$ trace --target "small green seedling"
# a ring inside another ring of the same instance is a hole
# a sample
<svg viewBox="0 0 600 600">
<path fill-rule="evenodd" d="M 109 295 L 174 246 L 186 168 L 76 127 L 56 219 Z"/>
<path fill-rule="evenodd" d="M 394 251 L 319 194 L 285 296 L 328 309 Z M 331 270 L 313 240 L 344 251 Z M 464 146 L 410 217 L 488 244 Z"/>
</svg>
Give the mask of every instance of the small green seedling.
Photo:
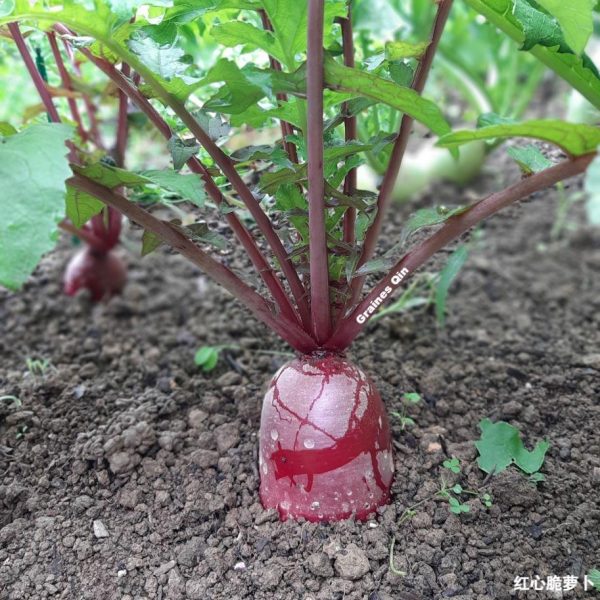
<svg viewBox="0 0 600 600">
<path fill-rule="evenodd" d="M 217 365 L 222 351 L 229 347 L 224 345 L 220 345 L 218 346 L 204 346 L 199 348 L 196 352 L 194 357 L 194 361 L 197 366 L 201 367 L 204 372 L 211 372 Z"/>
<path fill-rule="evenodd" d="M 463 488 L 461 484 L 457 483 L 450 488 L 447 487 L 445 479 L 442 477 L 440 490 L 435 494 L 439 497 L 448 501 L 451 513 L 457 514 L 469 512 L 470 508 L 469 505 L 461 502 L 460 496 L 464 494 L 470 495 L 479 498 L 482 503 L 486 508 L 490 508 L 493 504 L 491 495 L 487 493 L 481 494 L 477 491 Z M 447 469 L 456 474 L 461 473 L 460 459 L 453 457 L 443 462 L 443 468 Z"/>
<path fill-rule="evenodd" d="M 408 406 L 417 404 L 421 402 L 421 395 L 416 392 L 409 392 L 402 395 L 402 409 L 400 412 L 396 411 L 390 411 L 391 415 L 399 419 L 401 425 L 401 429 L 404 430 L 407 426 L 411 426 L 415 424 L 415 420 L 407 416 L 407 412 Z"/>
<path fill-rule="evenodd" d="M 49 368 L 52 368 L 51 361 L 48 359 L 36 359 L 26 358 L 26 366 L 29 373 L 34 376 L 43 376 Z"/>
<path fill-rule="evenodd" d="M 0 396 L 0 403 L 5 403 L 9 405 L 12 404 L 17 408 L 21 407 L 23 405 L 22 404 L 21 400 L 17 397 L 13 395 L 3 395 L 5 396 Z"/>
<path fill-rule="evenodd" d="M 520 436 L 519 430 L 513 426 L 505 422 L 492 423 L 489 419 L 484 419 L 479 424 L 482 433 L 480 439 L 474 443 L 479 453 L 477 461 L 480 468 L 487 473 L 500 473 L 513 463 L 525 473 L 530 476 L 530 480 L 534 482 L 543 481 L 544 476 L 539 471 L 543 464 L 550 443 L 546 440 L 539 441 L 531 452 L 526 449 Z"/>
<path fill-rule="evenodd" d="M 600 592 L 600 570 L 596 569 L 592 569 L 587 573 L 586 578 L 587 583 L 592 585 L 596 592 Z M 586 588 L 587 590 L 587 585 Z"/>
<path fill-rule="evenodd" d="M 461 469 L 460 464 L 460 460 L 455 457 L 450 458 L 452 459 L 448 459 L 443 462 L 443 467 L 447 469 L 456 474 L 460 473 Z"/>
<path fill-rule="evenodd" d="M 470 511 L 470 505 L 461 503 L 460 500 L 455 497 L 449 497 L 449 504 L 450 510 L 453 514 L 457 514 L 466 513 Z"/>
</svg>

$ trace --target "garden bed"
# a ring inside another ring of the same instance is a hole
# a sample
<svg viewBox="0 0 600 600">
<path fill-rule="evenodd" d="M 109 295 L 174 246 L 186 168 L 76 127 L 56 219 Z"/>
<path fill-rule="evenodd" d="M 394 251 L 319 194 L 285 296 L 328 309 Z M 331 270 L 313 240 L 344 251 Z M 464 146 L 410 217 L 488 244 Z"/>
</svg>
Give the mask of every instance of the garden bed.
<svg viewBox="0 0 600 600">
<path fill-rule="evenodd" d="M 3 406 L 0 427 L 0 597 L 12 600 L 48 598 L 288 599 L 501 598 L 512 596 L 515 576 L 577 575 L 580 582 L 572 597 L 583 596 L 583 574 L 600 565 L 600 512 L 597 501 L 600 478 L 600 245 L 597 233 L 582 226 L 559 241 L 550 241 L 556 199 L 553 191 L 508 211 L 483 225 L 484 234 L 451 294 L 446 330 L 438 331 L 433 315 L 414 312 L 381 320 L 352 347 L 351 358 L 373 375 L 389 410 L 399 410 L 401 393 L 419 390 L 425 401 L 409 410 L 417 425 L 403 431 L 392 417 L 396 470 L 392 504 L 366 523 L 342 522 L 329 525 L 278 521 L 276 512 L 264 512 L 258 501 L 257 436 L 264 384 L 288 356 L 262 352 L 287 348 L 182 257 L 162 251 L 143 259 L 125 252 L 131 277 L 123 295 L 102 306 L 91 306 L 85 298 L 66 299 L 60 291 L 60 274 L 72 249 L 63 248 L 46 259 L 21 294 L 0 293 L 0 395 L 18 396 L 23 406 Z M 543 469 L 547 480 L 536 487 L 513 469 L 487 481 L 475 462 L 480 419 L 505 420 L 520 428 L 529 444 L 547 436 L 552 443 Z M 444 501 L 424 501 L 411 521 L 397 526 L 402 511 L 439 490 L 442 462 L 452 456 L 462 459 L 462 487 L 488 491 L 494 499 L 491 509 L 472 499 L 469 514 L 453 515 Z M 209 344 L 237 344 L 215 371 L 205 375 L 192 363 L 195 348 Z M 50 360 L 43 376 L 27 372 L 26 359 Z M 395 536 L 394 567 L 408 573 L 403 577 L 390 572 L 389 562 L 391 536 Z M 477 184 L 477 194 L 499 184 L 489 175 Z M 495 159 L 501 173 L 506 164 Z"/>
</svg>

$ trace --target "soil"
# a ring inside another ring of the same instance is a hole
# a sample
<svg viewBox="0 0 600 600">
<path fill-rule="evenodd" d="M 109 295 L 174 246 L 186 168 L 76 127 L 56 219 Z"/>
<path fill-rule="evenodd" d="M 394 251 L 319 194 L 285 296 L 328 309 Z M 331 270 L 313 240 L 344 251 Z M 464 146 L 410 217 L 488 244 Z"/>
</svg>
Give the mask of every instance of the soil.
<svg viewBox="0 0 600 600">
<path fill-rule="evenodd" d="M 94 599 L 333 599 L 504 598 L 535 593 L 513 591 L 516 576 L 576 576 L 580 583 L 568 597 L 583 597 L 583 575 L 600 564 L 600 441 L 600 237 L 584 225 L 578 208 L 574 213 L 578 226 L 555 241 L 550 236 L 558 197 L 552 191 L 512 209 L 486 223 L 470 259 L 451 292 L 446 328 L 440 330 L 429 307 L 379 320 L 354 345 L 349 357 L 372 375 L 390 411 L 401 410 L 401 393 L 418 390 L 425 400 L 408 411 L 416 424 L 403 429 L 392 417 L 396 470 L 392 503 L 364 523 L 349 521 L 326 524 L 279 522 L 274 511 L 264 512 L 258 501 L 257 440 L 261 400 L 268 379 L 287 358 L 285 346 L 182 258 L 163 250 L 143 259 L 123 249 L 129 268 L 129 282 L 122 296 L 104 305 L 91 305 L 85 296 L 63 297 L 59 278 L 73 248 L 63 247 L 46 259 L 21 294 L 0 292 L 0 394 L 18 397 L 22 405 L 3 399 L 0 421 L 0 598 L 10 600 L 53 598 Z M 483 418 L 503 419 L 520 428 L 529 447 L 546 436 L 551 444 L 543 470 L 547 480 L 535 485 L 514 467 L 489 479 L 477 466 L 474 442 L 479 436 L 478 424 Z M 494 498 L 489 509 L 475 495 L 462 495 L 471 512 L 452 515 L 447 501 L 433 499 L 442 478 Z M 192 363 L 195 348 L 209 344 L 233 345 L 214 371 L 205 374 Z M 467 191 L 473 197 L 517 175 L 498 158 L 491 171 Z M 453 474 L 441 466 L 449 456 L 461 459 L 462 473 Z M 50 361 L 42 375 L 26 368 L 27 358 Z M 448 187 L 423 203 L 451 199 L 457 191 Z M 420 501 L 412 519 L 399 522 L 404 510 Z M 394 538 L 393 566 L 407 574 L 395 575 L 390 568 L 390 542 Z M 538 597 L 563 597 L 549 592 Z"/>
</svg>

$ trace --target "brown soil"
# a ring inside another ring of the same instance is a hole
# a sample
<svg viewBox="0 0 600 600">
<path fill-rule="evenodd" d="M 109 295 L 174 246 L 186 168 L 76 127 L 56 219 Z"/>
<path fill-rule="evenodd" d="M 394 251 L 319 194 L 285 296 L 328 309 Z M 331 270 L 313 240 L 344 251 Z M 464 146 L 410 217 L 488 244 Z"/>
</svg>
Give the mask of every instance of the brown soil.
<svg viewBox="0 0 600 600">
<path fill-rule="evenodd" d="M 417 424 L 404 432 L 392 418 L 396 453 L 396 476 L 391 504 L 365 524 L 350 521 L 323 525 L 280 521 L 258 504 L 257 437 L 262 389 L 286 355 L 262 353 L 286 348 L 181 257 L 162 252 L 142 260 L 129 253 L 130 280 L 123 296 L 101 306 L 91 306 L 84 297 L 69 299 L 62 296 L 58 279 L 72 249 L 62 249 L 47 259 L 21 294 L 0 293 L 0 395 L 15 395 L 23 403 L 19 408 L 4 399 L 0 419 L 0 598 L 15 600 L 50 598 L 97 599 L 327 599 L 506 598 L 512 596 L 515 576 L 576 575 L 581 583 L 571 597 L 581 597 L 583 574 L 600 564 L 600 441 L 600 246 L 598 234 L 582 226 L 555 241 L 550 240 L 556 197 L 552 192 L 486 223 L 483 236 L 451 294 L 447 327 L 440 331 L 430 310 L 419 310 L 378 321 L 354 346 L 350 357 L 372 374 L 390 410 L 399 410 L 401 393 L 417 390 L 425 401 L 409 411 Z M 474 459 L 480 419 L 505 419 L 522 430 L 529 445 L 546 436 L 552 444 L 543 469 L 547 480 L 536 487 L 513 467 L 486 482 Z M 462 473 L 449 479 L 493 496 L 493 506 L 487 510 L 478 499 L 462 496 L 472 510 L 456 517 L 443 500 L 428 500 L 439 488 L 443 461 L 452 455 L 462 459 Z M 204 374 L 193 365 L 193 350 L 204 344 L 237 345 L 211 374 Z M 34 376 L 26 369 L 26 358 L 51 360 L 45 374 Z M 412 520 L 398 525 L 403 510 L 423 499 Z M 494 187 L 509 174 L 480 180 L 477 192 Z M 390 541 L 395 537 L 394 564 L 407 575 L 394 575 L 389 568 Z"/>
</svg>

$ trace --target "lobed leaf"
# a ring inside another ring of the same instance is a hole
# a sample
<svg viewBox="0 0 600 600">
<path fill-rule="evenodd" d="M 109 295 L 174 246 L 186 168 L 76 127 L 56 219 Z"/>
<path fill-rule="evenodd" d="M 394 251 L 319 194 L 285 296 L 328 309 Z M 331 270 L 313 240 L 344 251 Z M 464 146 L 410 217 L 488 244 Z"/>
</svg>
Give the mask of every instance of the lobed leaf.
<svg viewBox="0 0 600 600">
<path fill-rule="evenodd" d="M 536 0 L 540 5 L 556 18 L 563 31 L 566 42 L 572 48 L 575 53 L 580 54 L 583 52 L 593 32 L 594 23 L 593 12 L 596 4 L 596 0 L 569 0 L 569 3 L 562 0 Z"/>
<path fill-rule="evenodd" d="M 557 120 L 534 120 L 518 123 L 509 123 L 487 126 L 474 130 L 452 132 L 442 137 L 438 142 L 438 146 L 449 148 L 455 148 L 474 140 L 490 140 L 500 138 L 522 137 L 540 139 L 556 145 L 572 156 L 578 156 L 594 152 L 600 143 L 600 128 L 589 125 L 569 123 Z"/>
<path fill-rule="evenodd" d="M 6 137 L 0 137 L 0 203 L 4 215 L 0 222 L 0 284 L 12 290 L 18 289 L 29 277 L 43 255 L 54 247 L 57 237 L 57 224 L 65 216 L 65 181 L 70 174 L 65 143 L 73 134 L 73 128 L 63 124 L 40 124 Z"/>
<path fill-rule="evenodd" d="M 206 195 L 203 181 L 199 175 L 193 174 L 181 174 L 172 170 L 148 170 L 139 172 L 140 176 L 145 178 L 150 182 L 158 186 L 163 189 L 168 190 L 177 194 L 183 199 L 191 202 L 200 208 L 204 206 Z"/>
<path fill-rule="evenodd" d="M 378 102 L 382 102 L 400 111 L 409 115 L 426 126 L 438 135 L 442 136 L 450 131 L 450 127 L 436 104 L 424 98 L 410 88 L 405 87 L 367 72 L 343 66 L 328 57 L 325 63 L 325 83 L 330 89 L 352 92 L 359 96 L 370 98 Z"/>
<path fill-rule="evenodd" d="M 465 0 L 468 5 L 513 39 L 525 49 L 530 50 L 534 56 L 568 82 L 595 106 L 600 108 L 600 76 L 593 62 L 584 54 L 580 55 L 569 46 L 555 20 L 525 0 Z M 571 2 L 562 2 L 566 11 L 570 9 Z"/>
<path fill-rule="evenodd" d="M 524 446 L 518 429 L 505 422 L 494 423 L 487 418 L 478 423 L 481 430 L 481 439 L 474 444 L 479 452 L 478 463 L 479 467 L 485 472 L 498 474 L 512 464 L 516 464 L 520 469 L 529 474 L 537 472 L 543 464 L 546 453 L 550 444 L 545 440 L 538 442 L 533 451 L 528 451 Z"/>
</svg>

